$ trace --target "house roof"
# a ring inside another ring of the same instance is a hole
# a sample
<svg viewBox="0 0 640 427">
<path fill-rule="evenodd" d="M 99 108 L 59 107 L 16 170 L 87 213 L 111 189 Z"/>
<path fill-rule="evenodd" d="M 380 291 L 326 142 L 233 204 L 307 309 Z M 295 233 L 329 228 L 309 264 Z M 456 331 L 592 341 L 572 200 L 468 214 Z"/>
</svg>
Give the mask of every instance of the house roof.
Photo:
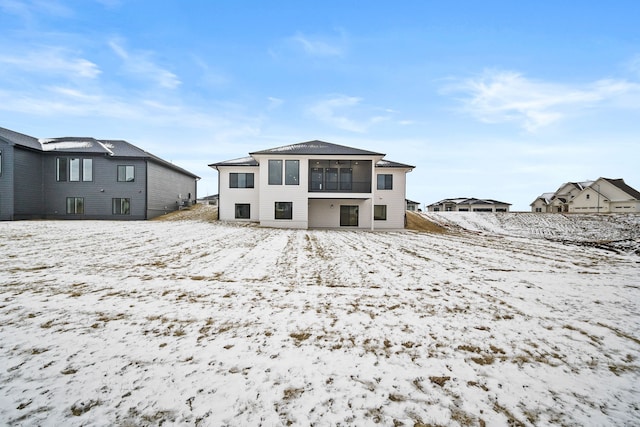
<svg viewBox="0 0 640 427">
<path fill-rule="evenodd" d="M 640 200 L 640 192 L 632 187 L 625 183 L 623 179 L 616 179 L 600 178 L 607 181 L 621 190 L 625 192 L 634 198 L 638 200 Z"/>
<path fill-rule="evenodd" d="M 536 202 L 537 200 L 541 200 L 546 204 L 550 204 L 555 195 L 555 193 L 553 192 L 546 192 L 548 193 L 544 193 L 536 198 Z M 530 206 L 534 204 L 535 202 L 534 200 L 534 202 L 530 204 Z"/>
<path fill-rule="evenodd" d="M 260 164 L 252 157 L 244 157 L 242 158 L 234 159 L 210 164 L 207 166 L 214 168 L 220 166 L 257 166 Z"/>
<path fill-rule="evenodd" d="M 349 147 L 317 140 L 315 140 L 284 146 L 253 152 L 248 154 L 253 155 L 273 154 L 286 155 L 365 155 L 369 156 L 373 155 L 378 156 L 384 156 L 385 154 Z"/>
<path fill-rule="evenodd" d="M 419 205 L 421 203 L 419 202 L 413 201 L 409 199 L 405 199 L 406 203 Z"/>
<path fill-rule="evenodd" d="M 4 139 L 13 144 L 42 152 L 90 153 L 93 154 L 102 154 L 110 156 L 146 159 L 162 164 L 172 169 L 193 177 L 199 179 L 200 177 L 159 157 L 145 151 L 124 140 L 100 140 L 90 137 L 74 137 L 44 138 L 38 139 L 0 127 L 0 138 Z"/>
<path fill-rule="evenodd" d="M 62 151 L 71 152 L 94 153 L 113 155 L 113 152 L 102 143 L 102 142 L 90 137 L 64 137 L 60 138 L 56 138 L 40 139 L 38 140 L 41 145 L 41 151 Z"/>
<path fill-rule="evenodd" d="M 42 150 L 40 142 L 36 138 L 0 127 L 0 138 L 12 144 L 17 145 L 28 148 L 38 150 Z"/>
<path fill-rule="evenodd" d="M 376 167 L 381 167 L 381 168 L 385 167 L 392 168 L 409 168 L 414 170 L 415 166 L 405 164 L 386 160 L 381 160 L 376 163 Z"/>
<path fill-rule="evenodd" d="M 502 202 L 491 199 L 487 199 L 467 198 L 460 198 L 444 199 L 438 202 L 428 205 L 431 206 L 436 206 L 445 204 L 468 205 L 476 205 L 480 204 L 489 205 L 511 205 L 510 203 Z"/>
</svg>

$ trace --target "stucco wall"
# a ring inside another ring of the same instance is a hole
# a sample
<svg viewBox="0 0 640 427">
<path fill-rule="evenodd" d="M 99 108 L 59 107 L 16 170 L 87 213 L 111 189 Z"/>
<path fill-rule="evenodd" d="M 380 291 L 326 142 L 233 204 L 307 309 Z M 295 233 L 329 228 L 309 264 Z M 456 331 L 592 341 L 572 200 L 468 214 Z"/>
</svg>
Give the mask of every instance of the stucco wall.
<svg viewBox="0 0 640 427">
<path fill-rule="evenodd" d="M 218 171 L 219 175 L 219 190 L 218 211 L 220 220 L 231 221 L 235 220 L 235 203 L 250 204 L 250 218 L 248 221 L 258 222 L 259 218 L 259 168 L 250 166 L 236 167 L 220 167 Z M 229 173 L 254 173 L 254 188 L 229 188 Z M 237 220 L 241 222 L 246 220 Z"/>
</svg>

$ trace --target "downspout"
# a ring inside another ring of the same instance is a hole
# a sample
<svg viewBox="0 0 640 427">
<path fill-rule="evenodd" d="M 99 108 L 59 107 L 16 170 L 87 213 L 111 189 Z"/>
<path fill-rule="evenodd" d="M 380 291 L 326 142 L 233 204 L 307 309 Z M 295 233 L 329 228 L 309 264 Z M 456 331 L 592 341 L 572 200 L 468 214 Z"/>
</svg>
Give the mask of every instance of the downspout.
<svg viewBox="0 0 640 427">
<path fill-rule="evenodd" d="M 370 218 L 371 228 L 370 226 L 371 231 L 374 231 L 374 217 L 375 195 L 375 188 L 377 188 L 376 171 L 375 172 L 376 165 L 372 160 L 372 167 L 371 190 L 371 213 Z"/>
<path fill-rule="evenodd" d="M 149 167 L 148 163 L 148 159 L 145 159 L 145 180 L 144 201 L 144 212 L 145 220 L 148 220 L 148 184 L 149 180 L 148 173 Z"/>
<path fill-rule="evenodd" d="M 221 195 L 220 186 L 220 172 L 217 166 L 214 168 L 217 170 L 218 174 L 218 200 L 217 213 L 218 215 L 217 220 L 220 220 L 220 210 L 221 200 L 220 193 Z"/>
</svg>

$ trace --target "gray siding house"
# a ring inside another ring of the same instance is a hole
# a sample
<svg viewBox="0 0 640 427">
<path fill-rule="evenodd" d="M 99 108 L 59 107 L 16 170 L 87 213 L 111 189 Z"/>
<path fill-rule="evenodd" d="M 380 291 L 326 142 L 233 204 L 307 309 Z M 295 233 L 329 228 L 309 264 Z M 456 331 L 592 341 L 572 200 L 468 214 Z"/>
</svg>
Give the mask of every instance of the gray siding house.
<svg viewBox="0 0 640 427">
<path fill-rule="evenodd" d="M 196 199 L 197 176 L 169 162 L 163 160 L 125 141 L 70 137 L 46 139 L 39 139 L 0 127 L 0 220 L 41 219 L 113 219 L 134 220 L 147 219 L 176 210 L 184 204 Z"/>
</svg>

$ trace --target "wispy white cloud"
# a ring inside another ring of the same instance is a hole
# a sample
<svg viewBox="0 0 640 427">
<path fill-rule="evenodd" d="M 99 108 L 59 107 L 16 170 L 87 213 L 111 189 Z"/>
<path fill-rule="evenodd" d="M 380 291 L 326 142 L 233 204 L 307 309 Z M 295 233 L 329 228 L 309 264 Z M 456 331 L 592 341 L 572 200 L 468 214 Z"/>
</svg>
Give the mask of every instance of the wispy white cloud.
<svg viewBox="0 0 640 427">
<path fill-rule="evenodd" d="M 384 115 L 370 114 L 372 108 L 362 107 L 361 102 L 361 98 L 342 95 L 335 95 L 331 97 L 317 102 L 308 109 L 309 113 L 315 118 L 329 125 L 345 130 L 361 133 L 366 132 L 372 125 L 389 119 L 388 115 Z M 366 117 L 362 117 L 364 111 Z"/>
<path fill-rule="evenodd" d="M 7 67 L 13 67 L 23 72 L 43 74 L 59 74 L 69 77 L 78 77 L 91 79 L 97 77 L 101 72 L 100 68 L 94 63 L 84 58 L 78 57 L 66 49 L 54 47 L 46 47 L 48 48 L 27 52 L 20 55 L 0 55 L 0 64 L 4 64 Z"/>
<path fill-rule="evenodd" d="M 342 56 L 345 51 L 344 41 L 343 37 L 337 38 L 323 38 L 316 36 L 309 36 L 298 32 L 290 39 L 296 44 L 304 50 L 304 52 L 312 56 Z"/>
<path fill-rule="evenodd" d="M 157 84 L 162 87 L 170 89 L 174 89 L 181 85 L 181 82 L 177 75 L 155 64 L 151 59 L 152 54 L 149 52 L 137 52 L 131 53 L 122 45 L 122 41 L 113 38 L 108 44 L 117 56 L 123 60 L 125 71 L 134 76 L 152 80 Z"/>
<path fill-rule="evenodd" d="M 55 0 L 0 0 L 0 9 L 6 13 L 16 16 L 27 22 L 33 22 L 38 15 L 43 15 L 63 17 L 68 17 L 74 14 L 72 9 L 65 5 Z"/>
<path fill-rule="evenodd" d="M 482 122 L 493 123 L 514 122 L 531 132 L 578 113 L 582 109 L 600 106 L 607 102 L 612 102 L 631 93 L 640 94 L 640 84 L 624 80 L 604 79 L 588 84 L 580 85 L 572 85 L 548 82 L 526 78 L 520 73 L 511 71 L 491 70 L 478 77 L 460 81 L 446 87 L 443 92 L 464 92 L 467 96 L 462 98 L 463 110 Z"/>
<path fill-rule="evenodd" d="M 314 57 L 340 57 L 346 54 L 348 45 L 346 35 L 344 31 L 338 31 L 337 33 L 325 35 L 311 35 L 300 32 L 296 32 L 293 36 L 289 37 L 288 41 L 294 48 L 302 50 L 306 55 Z"/>
<path fill-rule="evenodd" d="M 267 108 L 269 111 L 274 110 L 280 107 L 284 102 L 282 99 L 274 97 L 268 97 L 269 104 L 268 104 Z"/>
</svg>

